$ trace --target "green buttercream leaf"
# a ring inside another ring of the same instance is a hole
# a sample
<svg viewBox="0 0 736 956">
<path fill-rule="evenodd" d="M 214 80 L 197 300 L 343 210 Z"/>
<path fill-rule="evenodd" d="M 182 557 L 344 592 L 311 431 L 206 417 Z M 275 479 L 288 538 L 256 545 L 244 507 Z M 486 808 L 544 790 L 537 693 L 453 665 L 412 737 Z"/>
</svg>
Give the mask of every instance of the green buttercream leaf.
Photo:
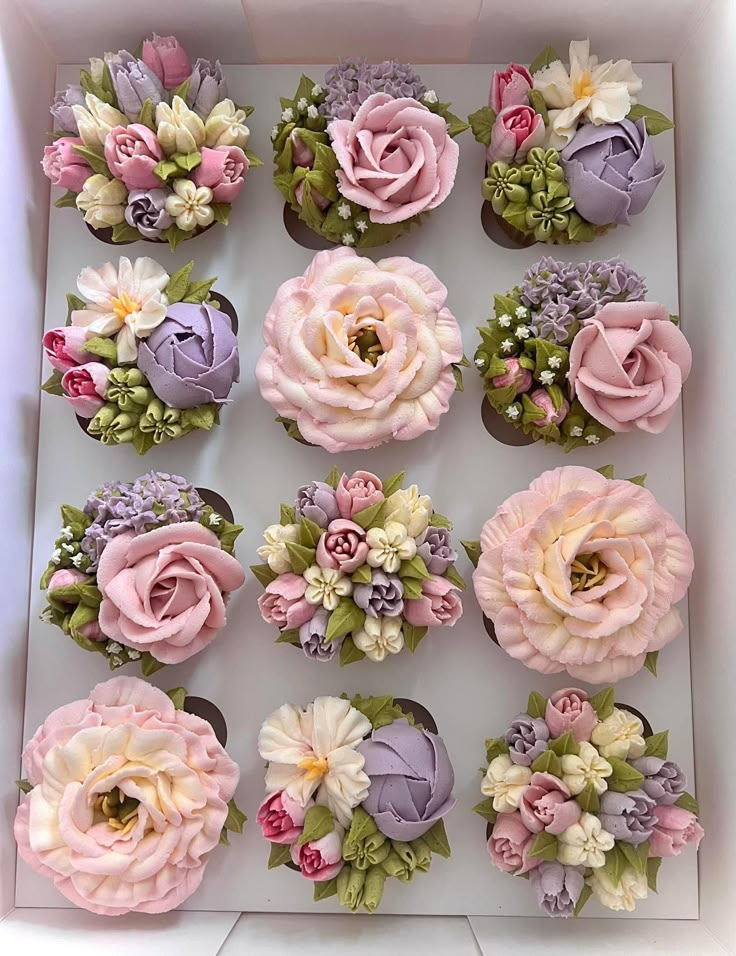
<svg viewBox="0 0 736 956">
<path fill-rule="evenodd" d="M 56 200 L 54 204 L 56 208 L 62 208 L 71 207 L 76 208 L 76 204 L 77 194 L 71 190 L 67 190 L 64 194 Z"/>
<path fill-rule="evenodd" d="M 621 843 L 616 843 L 612 849 L 605 854 L 606 861 L 602 869 L 614 886 L 618 886 L 623 873 L 627 868 L 628 862 L 621 849 Z"/>
<path fill-rule="evenodd" d="M 351 637 L 347 636 L 343 641 L 340 648 L 340 666 L 345 666 L 350 663 L 356 662 L 364 659 L 365 653 L 356 647 Z"/>
<path fill-rule="evenodd" d="M 609 465 L 602 466 L 595 470 L 600 474 L 607 479 L 612 480 L 614 479 L 614 466 L 609 464 Z"/>
<path fill-rule="evenodd" d="M 212 203 L 211 206 L 214 216 L 215 221 L 226 226 L 229 224 L 229 220 L 231 208 L 231 204 L 223 202 L 218 203 Z"/>
<path fill-rule="evenodd" d="M 228 832 L 242 834 L 244 826 L 247 821 L 247 817 L 240 809 L 233 798 L 228 803 L 228 813 L 221 832 L 221 841 L 229 845 L 229 841 L 227 837 Z"/>
<path fill-rule="evenodd" d="M 85 160 L 96 174 L 101 174 L 111 179 L 110 171 L 105 160 L 101 146 L 99 151 L 83 145 L 73 145 L 72 149 Z"/>
<path fill-rule="evenodd" d="M 589 702 L 595 711 L 600 721 L 607 719 L 613 713 L 615 700 L 614 688 L 605 688 L 592 697 Z"/>
<path fill-rule="evenodd" d="M 114 366 L 117 362 L 117 349 L 115 344 L 112 339 L 99 336 L 95 336 L 85 342 L 81 350 L 88 353 L 95 355 L 109 362 Z"/>
<path fill-rule="evenodd" d="M 400 490 L 406 475 L 406 471 L 400 471 L 391 475 L 383 484 L 383 491 L 385 498 L 388 498 L 397 491 Z"/>
<path fill-rule="evenodd" d="M 656 678 L 657 674 L 657 666 L 659 651 L 653 651 L 646 654 L 644 663 L 644 667 L 652 673 Z"/>
<path fill-rule="evenodd" d="M 626 118 L 632 121 L 635 121 L 643 117 L 645 120 L 646 129 L 649 135 L 653 136 L 663 132 L 674 128 L 674 124 L 665 114 L 641 104 L 635 104 L 630 110 Z"/>
<path fill-rule="evenodd" d="M 422 837 L 432 852 L 444 858 L 449 858 L 451 854 L 451 850 L 443 821 L 439 819 Z"/>
<path fill-rule="evenodd" d="M 534 691 L 529 694 L 526 713 L 533 718 L 544 718 L 546 710 L 547 701 L 542 695 L 535 691 Z"/>
<path fill-rule="evenodd" d="M 647 860 L 647 867 L 646 871 L 648 888 L 653 892 L 657 893 L 657 876 L 662 860 L 663 859 L 654 857 Z"/>
<path fill-rule="evenodd" d="M 486 106 L 469 115 L 468 119 L 470 127 L 476 140 L 485 146 L 490 146 L 492 131 L 496 118 L 496 114 L 490 107 Z"/>
<path fill-rule="evenodd" d="M 153 104 L 150 98 L 147 98 L 144 102 L 137 119 L 137 123 L 145 126 L 154 132 L 156 132 L 157 128 L 155 120 L 155 113 Z"/>
<path fill-rule="evenodd" d="M 177 178 L 186 176 L 186 172 L 172 159 L 165 159 L 158 162 L 153 169 L 153 173 L 160 179 L 165 182 L 172 178 Z"/>
<path fill-rule="evenodd" d="M 116 223 L 112 228 L 112 242 L 121 243 L 138 241 L 141 237 L 137 229 L 126 222 Z"/>
<path fill-rule="evenodd" d="M 698 816 L 700 812 L 697 800 L 690 794 L 688 792 L 684 792 L 677 800 L 675 804 L 678 807 L 688 811 Z"/>
<path fill-rule="evenodd" d="M 345 597 L 340 600 L 339 606 L 329 615 L 325 636 L 324 643 L 331 643 L 359 630 L 363 625 L 366 616 L 364 611 L 355 604 L 350 598 Z"/>
<path fill-rule="evenodd" d="M 268 863 L 268 869 L 272 869 L 282 865 L 291 861 L 291 857 L 290 846 L 272 843 Z"/>
<path fill-rule="evenodd" d="M 647 870 L 647 865 L 649 844 L 648 841 L 638 846 L 634 846 L 630 844 L 621 841 L 616 844 L 620 853 L 622 854 L 627 864 L 640 874 L 645 875 Z"/>
<path fill-rule="evenodd" d="M 150 676 L 167 665 L 155 659 L 149 652 L 145 652 L 140 659 L 141 673 L 146 677 Z"/>
<path fill-rule="evenodd" d="M 278 575 L 266 564 L 260 564 L 262 565 L 249 566 L 251 571 L 259 582 L 265 589 Z"/>
<path fill-rule="evenodd" d="M 611 756 L 606 758 L 613 768 L 613 773 L 607 779 L 608 789 L 617 792 L 628 792 L 639 788 L 644 778 L 643 774 L 638 771 L 625 761 L 619 758 Z"/>
<path fill-rule="evenodd" d="M 460 392 L 464 392 L 464 385 L 463 380 L 462 371 L 458 365 L 454 364 L 450 367 L 452 368 L 453 376 L 455 381 L 456 391 Z"/>
<path fill-rule="evenodd" d="M 450 565 L 445 572 L 444 576 L 461 591 L 465 590 L 467 586 L 462 576 L 457 571 L 454 565 Z M 412 579 L 405 578 L 405 581 Z"/>
<path fill-rule="evenodd" d="M 450 520 L 445 516 L 434 512 L 429 522 L 430 527 L 440 527 L 445 528 L 451 531 L 453 526 Z"/>
<path fill-rule="evenodd" d="M 49 394 L 59 396 L 64 396 L 65 392 L 61 385 L 62 373 L 58 370 L 55 369 L 41 387 L 43 391 Z"/>
<path fill-rule="evenodd" d="M 110 88 L 111 83 L 107 82 L 104 70 L 103 73 L 103 82 L 98 82 L 93 79 L 89 71 L 84 69 L 80 71 L 80 84 L 83 90 L 96 96 L 106 104 L 114 104 L 115 98 Z M 106 64 L 104 69 L 107 70 L 107 79 L 109 82 L 109 71 Z"/>
<path fill-rule="evenodd" d="M 646 472 L 645 474 L 638 475 L 631 478 L 627 479 L 629 482 L 637 485 L 643 487 L 645 487 L 647 476 Z"/>
<path fill-rule="evenodd" d="M 337 878 L 335 877 L 328 881 L 320 881 L 314 883 L 313 900 L 316 902 L 326 899 L 337 894 Z"/>
<path fill-rule="evenodd" d="M 296 523 L 296 511 L 295 506 L 282 503 L 280 506 L 280 524 L 283 526 L 291 525 Z"/>
<path fill-rule="evenodd" d="M 582 890 L 575 907 L 574 912 L 575 917 L 579 916 L 582 910 L 592 894 L 592 890 L 589 884 L 586 882 L 583 886 Z"/>
<path fill-rule="evenodd" d="M 330 472 L 325 479 L 325 483 L 329 485 L 334 489 L 337 489 L 342 473 L 334 465 Z"/>
<path fill-rule="evenodd" d="M 423 593 L 421 582 L 419 579 L 411 578 L 404 578 L 402 582 L 403 586 L 403 596 L 404 600 L 417 600 L 422 597 Z"/>
<path fill-rule="evenodd" d="M 596 814 L 600 811 L 600 799 L 592 783 L 588 783 L 582 792 L 574 798 L 584 812 Z"/>
<path fill-rule="evenodd" d="M 60 508 L 60 512 L 63 525 L 81 524 L 86 529 L 91 522 L 89 517 L 81 510 L 71 505 L 66 504 L 62 504 Z"/>
<path fill-rule="evenodd" d="M 172 155 L 171 160 L 181 169 L 190 172 L 199 165 L 201 164 L 201 153 L 196 150 L 187 154 L 176 153 Z"/>
<path fill-rule="evenodd" d="M 301 646 L 301 643 L 298 629 L 288 629 L 280 632 L 279 636 L 276 640 L 276 643 L 287 643 L 296 646 Z"/>
<path fill-rule="evenodd" d="M 249 168 L 257 168 L 263 166 L 264 162 L 260 158 L 255 152 L 249 149 L 245 149 L 244 151 L 249 163 Z"/>
<path fill-rule="evenodd" d="M 379 518 L 385 511 L 385 502 L 381 501 L 354 514 L 352 519 L 364 529 L 368 529 L 377 526 L 379 522 Z"/>
<path fill-rule="evenodd" d="M 165 290 L 166 295 L 170 304 L 174 304 L 181 301 L 186 293 L 189 283 L 189 279 L 194 266 L 193 260 L 183 266 L 171 276 Z"/>
<path fill-rule="evenodd" d="M 183 687 L 175 687 L 166 692 L 166 694 L 171 700 L 177 710 L 183 710 L 185 698 L 187 697 L 187 689 Z"/>
<path fill-rule="evenodd" d="M 553 751 L 548 749 L 535 759 L 531 766 L 532 772 L 549 773 L 559 778 L 562 774 L 562 768 L 560 758 Z"/>
<path fill-rule="evenodd" d="M 411 559 L 401 562 L 400 568 L 398 573 L 401 578 L 409 577 L 424 580 L 428 579 L 430 576 L 429 572 L 423 559 L 419 554 L 415 554 Z"/>
<path fill-rule="evenodd" d="M 351 579 L 354 584 L 370 584 L 372 579 L 372 568 L 366 564 L 357 569 L 352 575 Z"/>
<path fill-rule="evenodd" d="M 331 833 L 335 828 L 334 820 L 330 811 L 326 806 L 320 805 L 314 805 L 307 812 L 304 821 L 303 830 L 297 841 L 297 846 L 303 846 L 309 842 L 316 841 Z"/>
<path fill-rule="evenodd" d="M 561 757 L 568 754 L 579 755 L 579 746 L 572 732 L 568 731 L 559 737 L 549 742 L 548 748 Z"/>
<path fill-rule="evenodd" d="M 323 533 L 323 529 L 313 521 L 303 516 L 300 521 L 299 525 L 300 533 L 300 543 L 307 547 L 316 547 Z"/>
<path fill-rule="evenodd" d="M 481 552 L 480 541 L 468 541 L 462 540 L 461 543 L 468 557 L 474 566 L 477 567 Z"/>
<path fill-rule="evenodd" d="M 201 304 L 205 302 L 216 279 L 216 276 L 208 279 L 195 281 L 188 285 L 182 301 L 186 303 Z"/>
<path fill-rule="evenodd" d="M 292 569 L 297 574 L 302 574 L 315 563 L 315 557 L 316 553 L 314 548 L 308 548 L 299 544 L 287 541 L 285 544 Z"/>
<path fill-rule="evenodd" d="M 541 115 L 546 126 L 549 121 L 549 116 L 547 107 L 544 98 L 539 90 L 531 89 L 529 92 L 529 104 L 535 112 Z"/>
<path fill-rule="evenodd" d="M 532 75 L 554 62 L 560 60 L 560 58 L 556 51 L 549 44 L 534 59 L 530 65 L 529 71 Z"/>
<path fill-rule="evenodd" d="M 15 781 L 16 786 L 25 794 L 30 793 L 33 788 L 33 785 L 27 779 L 23 778 Z"/>
<path fill-rule="evenodd" d="M 570 240 L 576 243 L 593 241 L 596 237 L 596 231 L 595 227 L 576 212 L 571 211 L 567 228 L 567 234 Z"/>
<path fill-rule="evenodd" d="M 370 721 L 374 729 L 390 725 L 396 718 L 396 709 L 393 696 L 362 697 L 361 695 L 357 695 L 350 700 L 351 705 Z M 353 819 L 353 825 L 356 826 L 356 809 Z M 372 821 L 372 818 L 364 811 L 360 811 Z"/>
<path fill-rule="evenodd" d="M 216 423 L 216 407 L 215 403 L 209 403 L 182 410 L 181 423 L 189 429 L 196 428 L 200 428 L 208 431 L 212 429 Z"/>
<path fill-rule="evenodd" d="M 405 646 L 414 654 L 420 642 L 426 635 L 428 631 L 428 627 L 416 627 L 412 625 L 405 619 L 403 623 L 402 628 Z"/>
<path fill-rule="evenodd" d="M 493 807 L 493 798 L 488 797 L 473 807 L 473 811 L 491 823 L 495 823 L 498 815 L 498 813 Z"/>
<path fill-rule="evenodd" d="M 509 746 L 503 737 L 498 737 L 485 740 L 486 761 L 489 764 L 498 756 L 509 753 Z"/>
<path fill-rule="evenodd" d="M 173 102 L 174 97 L 179 96 L 182 100 L 186 100 L 190 85 L 191 80 L 188 76 L 178 87 L 171 91 L 171 101 Z"/>
<path fill-rule="evenodd" d="M 175 225 L 171 225 L 162 233 L 162 237 L 165 238 L 168 243 L 169 247 L 172 252 L 176 251 L 177 247 L 181 242 L 191 238 L 191 233 L 184 232 Z"/>
<path fill-rule="evenodd" d="M 646 747 L 644 756 L 650 756 L 659 758 L 665 760 L 668 755 L 668 731 L 663 731 L 644 738 Z"/>
<path fill-rule="evenodd" d="M 528 853 L 529 858 L 538 859 L 549 861 L 555 861 L 557 857 L 558 847 L 558 842 L 556 837 L 543 831 L 536 836 Z"/>
</svg>

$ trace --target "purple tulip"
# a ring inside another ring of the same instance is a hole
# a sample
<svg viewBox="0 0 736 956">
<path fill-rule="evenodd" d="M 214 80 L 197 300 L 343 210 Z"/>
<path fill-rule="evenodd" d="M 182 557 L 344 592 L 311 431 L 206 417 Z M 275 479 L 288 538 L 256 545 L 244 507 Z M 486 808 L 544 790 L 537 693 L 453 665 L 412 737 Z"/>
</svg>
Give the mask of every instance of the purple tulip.
<svg viewBox="0 0 736 956">
<path fill-rule="evenodd" d="M 195 63 L 190 78 L 190 83 L 186 97 L 186 104 L 205 121 L 217 104 L 228 97 L 227 85 L 220 61 L 216 60 L 214 64 L 210 61 L 203 58 L 198 58 Z"/>
<path fill-rule="evenodd" d="M 653 813 L 656 802 L 642 790 L 637 790 L 621 793 L 608 790 L 601 796 L 599 818 L 604 829 L 613 835 L 616 840 L 636 846 L 649 839 L 656 823 L 656 818 Z"/>
<path fill-rule="evenodd" d="M 417 552 L 423 559 L 430 574 L 443 575 L 449 566 L 457 560 L 458 554 L 452 545 L 451 533 L 448 528 L 438 527 L 428 527 L 417 540 Z"/>
<path fill-rule="evenodd" d="M 299 488 L 297 492 L 295 507 L 297 520 L 305 517 L 321 527 L 326 529 L 330 522 L 340 516 L 335 490 L 326 482 L 314 481 Z"/>
<path fill-rule="evenodd" d="M 125 211 L 125 216 L 127 223 L 135 228 L 145 237 L 149 239 L 158 239 L 163 231 L 172 225 L 171 216 L 166 212 L 165 205 L 167 198 L 174 193 L 169 188 L 156 188 L 148 190 L 139 189 L 130 191 L 128 195 L 128 204 Z"/>
<path fill-rule="evenodd" d="M 166 99 L 165 91 L 156 75 L 142 60 L 138 60 L 125 49 L 107 60 L 113 85 L 119 106 L 131 122 L 137 121 L 145 100 L 149 99 L 154 107 Z"/>
<path fill-rule="evenodd" d="M 325 643 L 324 639 L 330 613 L 323 608 L 319 608 L 311 619 L 299 627 L 299 638 L 303 651 L 308 658 L 322 662 L 330 661 L 335 655 L 340 645 L 340 641 Z"/>
<path fill-rule="evenodd" d="M 73 113 L 72 107 L 76 105 L 86 106 L 85 93 L 79 85 L 70 85 L 63 91 L 58 91 L 51 106 L 50 111 L 54 118 L 59 129 L 71 133 L 78 134 L 78 125 Z"/>
<path fill-rule="evenodd" d="M 581 867 L 565 866 L 558 862 L 543 861 L 540 865 L 531 870 L 529 874 L 530 883 L 537 896 L 538 905 L 547 916 L 567 918 L 573 916 L 576 905 L 584 886 L 584 872 Z"/>
<path fill-rule="evenodd" d="M 403 584 L 398 575 L 388 574 L 381 570 L 373 569 L 371 576 L 371 583 L 355 585 L 353 592 L 353 599 L 356 605 L 364 610 L 368 616 L 375 618 L 383 616 L 398 617 L 403 613 L 404 606 L 403 595 Z"/>
<path fill-rule="evenodd" d="M 550 736 L 549 728 L 544 720 L 540 718 L 533 718 L 526 714 L 521 714 L 514 719 L 505 734 L 504 739 L 510 748 L 509 755 L 513 763 L 528 767 L 548 748 L 547 742 Z"/>
<path fill-rule="evenodd" d="M 687 784 L 685 775 L 681 768 L 675 762 L 656 757 L 650 756 L 636 759 L 631 761 L 631 765 L 646 777 L 641 784 L 641 788 L 648 796 L 654 800 L 657 806 L 666 806 L 675 804 L 680 795 L 685 791 Z"/>
</svg>

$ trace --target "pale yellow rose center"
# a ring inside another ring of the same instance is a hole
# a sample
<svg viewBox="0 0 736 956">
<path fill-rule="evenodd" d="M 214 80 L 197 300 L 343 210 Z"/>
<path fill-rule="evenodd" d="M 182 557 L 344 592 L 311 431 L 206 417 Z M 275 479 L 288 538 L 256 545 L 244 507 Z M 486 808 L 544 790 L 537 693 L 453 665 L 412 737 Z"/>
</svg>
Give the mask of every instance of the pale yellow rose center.
<svg viewBox="0 0 736 956">
<path fill-rule="evenodd" d="M 348 345 L 350 349 L 360 356 L 362 360 L 373 365 L 377 364 L 378 358 L 385 352 L 377 334 L 375 326 L 364 326 L 348 336 Z"/>
<path fill-rule="evenodd" d="M 140 305 L 130 297 L 127 293 L 123 292 L 119 297 L 113 297 L 111 301 L 113 314 L 123 323 L 127 317 L 140 311 Z"/>
<path fill-rule="evenodd" d="M 127 834 L 137 824 L 139 800 L 127 795 L 119 788 L 114 788 L 110 792 L 98 795 L 92 806 L 112 828 L 119 831 L 121 836 Z"/>
<path fill-rule="evenodd" d="M 313 755 L 303 759 L 298 765 L 299 768 L 307 771 L 306 776 L 307 780 L 320 780 L 328 773 L 328 763 L 326 757 L 318 758 Z"/>
<path fill-rule="evenodd" d="M 577 80 L 573 82 L 573 92 L 576 100 L 591 97 L 595 94 L 596 90 L 591 81 L 591 76 L 589 71 L 585 71 Z"/>
<path fill-rule="evenodd" d="M 606 577 L 608 568 L 600 559 L 597 554 L 581 554 L 572 562 L 570 577 L 572 592 L 589 590 L 603 582 Z"/>
</svg>

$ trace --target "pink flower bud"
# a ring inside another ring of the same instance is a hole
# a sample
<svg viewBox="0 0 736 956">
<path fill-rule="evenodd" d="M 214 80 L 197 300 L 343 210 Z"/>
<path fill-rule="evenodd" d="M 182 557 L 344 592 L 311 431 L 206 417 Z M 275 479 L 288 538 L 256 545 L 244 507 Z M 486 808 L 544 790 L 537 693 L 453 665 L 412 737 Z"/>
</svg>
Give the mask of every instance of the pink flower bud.
<svg viewBox="0 0 736 956">
<path fill-rule="evenodd" d="M 171 90 L 181 85 L 190 75 L 192 71 L 192 65 L 184 49 L 174 36 L 162 37 L 154 33 L 152 38 L 144 41 L 142 52 L 142 60 L 155 74 L 167 90 Z"/>
<path fill-rule="evenodd" d="M 336 827 L 333 831 L 320 839 L 301 846 L 291 845 L 291 859 L 301 869 L 302 875 L 311 880 L 321 882 L 330 880 L 337 875 L 343 866 L 342 851 L 342 828 Z"/>
<path fill-rule="evenodd" d="M 522 367 L 517 358 L 512 357 L 504 360 L 507 370 L 505 374 L 496 376 L 492 379 L 492 383 L 495 388 L 504 388 L 511 385 L 515 386 L 517 394 L 527 392 L 532 383 L 532 376 L 530 371 Z"/>
<path fill-rule="evenodd" d="M 107 641 L 107 637 L 102 631 L 98 621 L 95 620 L 83 625 L 79 630 L 82 635 L 88 639 L 97 642 Z"/>
<path fill-rule="evenodd" d="M 59 588 L 64 588 L 89 581 L 91 581 L 91 577 L 84 573 L 75 569 L 67 568 L 57 570 L 52 576 L 47 587 L 47 593 L 50 593 Z"/>
<path fill-rule="evenodd" d="M 550 424 L 560 424 L 566 416 L 569 410 L 569 403 L 563 398 L 562 405 L 558 411 L 557 411 L 551 398 L 547 392 L 542 388 L 538 388 L 530 394 L 529 398 L 535 405 L 543 410 L 545 414 L 545 418 L 536 420 L 535 425 L 540 428 L 544 427 Z"/>
<path fill-rule="evenodd" d="M 62 327 L 47 331 L 44 335 L 42 342 L 48 360 L 53 367 L 59 371 L 65 372 L 69 369 L 86 362 L 89 357 L 89 353 L 84 353 L 81 349 L 88 337 L 86 329 L 77 327 Z"/>
<path fill-rule="evenodd" d="M 311 169 L 314 164 L 315 155 L 311 148 L 305 143 L 299 134 L 299 130 L 295 129 L 291 132 L 290 137 L 292 144 L 292 154 L 294 166 L 299 166 L 306 167 Z"/>
<path fill-rule="evenodd" d="M 91 362 L 67 370 L 63 375 L 61 384 L 66 394 L 65 396 L 74 409 L 76 414 L 83 418 L 92 418 L 103 405 L 109 374 L 109 368 L 100 362 Z"/>
<path fill-rule="evenodd" d="M 314 800 L 309 800 L 304 808 L 284 791 L 271 794 L 262 803 L 258 810 L 256 819 L 262 830 L 264 837 L 270 842 L 285 845 L 290 845 L 296 842 L 302 832 L 305 816 L 308 809 L 314 804 Z"/>
<path fill-rule="evenodd" d="M 517 105 L 528 105 L 528 96 L 533 84 L 533 79 L 526 67 L 522 65 L 511 63 L 506 71 L 495 71 L 492 80 L 489 98 L 489 106 L 497 114 L 507 107 Z"/>
<path fill-rule="evenodd" d="M 70 137 L 61 137 L 51 144 L 44 147 L 42 166 L 44 173 L 54 185 L 78 193 L 82 191 L 85 182 L 93 173 L 91 168 L 81 155 L 72 148 L 76 145 L 82 146 L 83 142 L 80 138 Z"/>
</svg>

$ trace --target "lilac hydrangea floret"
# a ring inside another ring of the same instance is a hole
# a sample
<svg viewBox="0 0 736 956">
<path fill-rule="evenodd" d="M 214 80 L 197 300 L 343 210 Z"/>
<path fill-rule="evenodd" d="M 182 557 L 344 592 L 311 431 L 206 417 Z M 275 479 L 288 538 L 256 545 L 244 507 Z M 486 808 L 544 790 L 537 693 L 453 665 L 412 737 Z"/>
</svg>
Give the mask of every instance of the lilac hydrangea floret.
<svg viewBox="0 0 736 956">
<path fill-rule="evenodd" d="M 326 98 L 319 111 L 329 120 L 338 119 L 353 119 L 363 102 L 374 93 L 384 92 L 395 98 L 408 97 L 421 100 L 427 89 L 421 79 L 411 66 L 396 60 L 385 61 L 378 64 L 368 64 L 364 58 L 354 60 L 344 61 L 328 70 L 325 77 Z"/>
</svg>

